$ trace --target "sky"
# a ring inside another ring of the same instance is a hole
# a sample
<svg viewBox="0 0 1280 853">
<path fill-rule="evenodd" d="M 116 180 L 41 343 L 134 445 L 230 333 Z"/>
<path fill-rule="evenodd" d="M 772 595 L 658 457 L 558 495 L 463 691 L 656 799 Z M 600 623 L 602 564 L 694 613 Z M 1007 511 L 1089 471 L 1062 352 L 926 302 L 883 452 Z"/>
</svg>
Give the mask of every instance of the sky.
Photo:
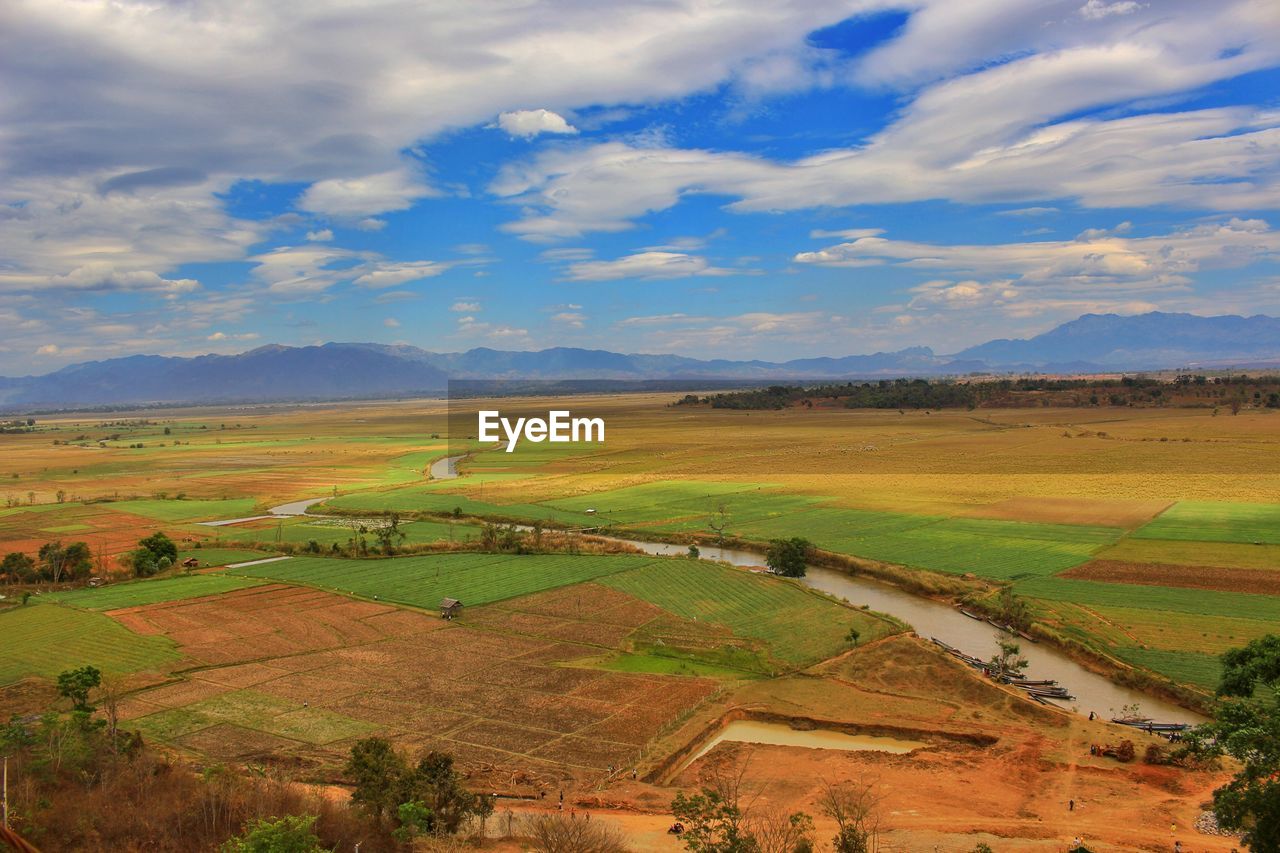
<svg viewBox="0 0 1280 853">
<path fill-rule="evenodd" d="M 185 355 L 337 341 L 405 343 L 441 352 L 571 346 L 707 357 L 782 359 L 929 347 L 946 354 L 992 338 L 1032 336 L 1088 312 L 1280 313 L 1280 4 L 1272 0 L 911 0 L 486 0 L 377 0 L 11 0 L 0 5 L 0 375 L 42 374 L 81 361 L 144 353 Z"/>
</svg>

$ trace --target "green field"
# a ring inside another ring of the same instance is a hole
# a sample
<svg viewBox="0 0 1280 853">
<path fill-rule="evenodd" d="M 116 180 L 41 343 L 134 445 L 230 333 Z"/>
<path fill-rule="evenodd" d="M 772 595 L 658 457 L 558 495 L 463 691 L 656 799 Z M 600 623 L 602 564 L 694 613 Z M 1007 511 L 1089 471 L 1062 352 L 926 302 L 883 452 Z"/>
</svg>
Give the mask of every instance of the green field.
<svg viewBox="0 0 1280 853">
<path fill-rule="evenodd" d="M 258 584 L 256 580 L 222 574 L 195 574 L 126 582 L 95 588 L 84 588 L 49 594 L 45 599 L 82 608 L 101 611 L 179 600 L 222 593 Z"/>
<path fill-rule="evenodd" d="M 436 608 L 443 597 L 457 598 L 467 605 L 479 605 L 525 595 L 547 589 L 579 583 L 661 562 L 662 558 L 639 556 L 549 555 L 516 556 L 503 554 L 455 553 L 372 560 L 352 560 L 312 557 L 301 557 L 233 571 L 244 576 L 304 584 L 422 608 Z"/>
<path fill-rule="evenodd" d="M 1132 536 L 1143 539 L 1210 541 L 1244 543 L 1280 544 L 1280 504 L 1181 501 L 1135 532 Z"/>
<path fill-rule="evenodd" d="M 669 559 L 633 570 L 600 578 L 599 582 L 647 601 L 684 618 L 711 622 L 728 627 L 736 636 L 763 641 L 774 658 L 794 666 L 820 661 L 849 648 L 846 638 L 849 628 L 857 628 L 862 643 L 893 632 L 893 625 L 863 611 L 852 609 L 784 580 L 707 563 Z"/>
<path fill-rule="evenodd" d="M 1078 580 L 1053 577 L 1038 577 L 1016 582 L 1015 589 L 1018 593 L 1035 598 L 1092 605 L 1135 608 L 1178 613 L 1232 617 L 1280 622 L 1280 597 L 1266 595 Z"/>
<path fill-rule="evenodd" d="M 178 500 L 144 499 L 117 501 L 110 504 L 111 509 L 170 523 L 228 519 L 254 515 L 257 502 L 251 498 L 219 500 Z"/>
<path fill-rule="evenodd" d="M 85 665 L 95 666 L 105 673 L 118 674 L 159 667 L 180 659 L 173 641 L 159 636 L 139 636 L 103 614 L 41 602 L 0 612 L 0 636 L 5 640 L 0 645 L 0 686 L 34 675 L 53 678 L 63 671 Z"/>
<path fill-rule="evenodd" d="M 130 722 L 148 736 L 164 741 L 171 741 L 217 724 L 230 724 L 316 745 L 367 735 L 376 730 L 377 726 L 314 707 L 303 707 L 298 703 L 248 690 L 240 690 L 207 699 L 179 708 L 154 713 Z"/>
<path fill-rule="evenodd" d="M 1119 656 L 1130 663 L 1142 666 L 1165 675 L 1174 680 L 1192 684 L 1211 691 L 1217 687 L 1221 678 L 1221 663 L 1217 657 L 1200 653 L 1121 647 L 1115 650 Z"/>
<path fill-rule="evenodd" d="M 286 519 L 268 526 L 252 528 L 236 527 L 216 528 L 215 536 L 220 542 L 233 543 L 260 544 L 267 547 L 277 542 L 304 544 L 313 541 L 326 548 L 335 543 L 343 545 L 354 535 L 350 528 L 341 524 L 303 517 Z M 479 538 L 479 526 L 430 521 L 401 522 L 400 528 L 407 535 L 404 544 L 423 544 L 442 541 L 465 541 Z M 376 540 L 372 533 L 367 533 L 366 537 L 371 543 Z"/>
<path fill-rule="evenodd" d="M 179 565 L 188 558 L 196 558 L 200 563 L 200 567 L 213 567 L 224 566 L 228 564 L 250 561 L 275 556 L 275 552 L 256 550 L 210 547 L 180 550 L 177 561 Z"/>
<path fill-rule="evenodd" d="M 565 511 L 538 504 L 497 504 L 474 499 L 464 495 L 442 491 L 438 486 L 424 484 L 387 491 L 347 495 L 326 502 L 321 509 L 329 507 L 349 511 L 377 513 L 384 511 L 447 513 L 460 509 L 463 514 L 474 516 L 489 516 L 532 520 L 555 521 L 563 524 L 595 526 L 600 522 L 593 516 L 582 513 Z"/>
<path fill-rule="evenodd" d="M 603 659 L 577 663 L 593 668 L 620 672 L 728 679 L 738 679 L 752 676 L 748 672 L 704 662 L 694 656 L 682 657 L 673 654 L 639 653 L 624 652 Z"/>
</svg>

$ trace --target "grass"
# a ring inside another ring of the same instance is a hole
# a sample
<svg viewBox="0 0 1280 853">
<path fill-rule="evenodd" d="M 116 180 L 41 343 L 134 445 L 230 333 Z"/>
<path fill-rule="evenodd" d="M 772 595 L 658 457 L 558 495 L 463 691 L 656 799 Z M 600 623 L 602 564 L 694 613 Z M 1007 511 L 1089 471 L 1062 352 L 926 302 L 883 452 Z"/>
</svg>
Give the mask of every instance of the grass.
<svg viewBox="0 0 1280 853">
<path fill-rule="evenodd" d="M 377 513 L 385 511 L 448 513 L 457 508 L 467 515 L 505 517 L 533 520 L 554 521 L 570 525 L 597 526 L 600 522 L 596 517 L 583 513 L 559 510 L 554 507 L 528 503 L 503 504 L 474 499 L 465 495 L 441 491 L 430 485 L 419 485 L 389 491 L 346 495 L 326 502 L 320 509 L 329 507 L 342 510 Z"/>
<path fill-rule="evenodd" d="M 761 641 L 775 659 L 790 665 L 802 665 L 825 659 L 849 648 L 846 637 L 850 628 L 858 629 L 862 643 L 894 632 L 890 624 L 867 613 L 848 608 L 787 581 L 707 563 L 670 559 L 634 570 L 601 578 L 599 582 L 650 602 L 685 619 L 709 621 L 727 627 L 737 636 Z"/>
<path fill-rule="evenodd" d="M 266 526 L 253 528 L 241 527 L 230 527 L 218 528 L 215 535 L 219 541 L 230 543 L 249 543 L 269 546 L 278 541 L 300 544 L 316 541 L 320 545 L 327 547 L 334 543 L 345 544 L 352 536 L 351 529 L 343 525 L 304 518 L 286 520 Z M 479 538 L 479 527 L 472 525 L 427 521 L 401 522 L 401 529 L 406 535 L 405 544 L 420 544 L 451 540 L 462 541 Z M 365 535 L 371 542 L 376 540 L 371 533 Z"/>
<path fill-rule="evenodd" d="M 1248 543 L 1280 544 L 1280 504 L 1266 504 L 1194 501 L 1180 501 L 1149 523 L 1135 531 L 1134 537 L 1142 539 L 1209 541 Z"/>
<path fill-rule="evenodd" d="M 1128 537 L 1094 555 L 1100 559 L 1120 560 L 1143 563 L 1158 563 L 1199 566 L 1268 569 L 1280 569 L 1280 545 L 1176 540 L 1165 540 Z"/>
<path fill-rule="evenodd" d="M 1180 682 L 1189 683 L 1212 691 L 1218 686 L 1221 676 L 1221 663 L 1217 657 L 1201 653 L 1164 650 L 1121 647 L 1116 649 L 1117 655 L 1130 663 L 1141 666 Z"/>
<path fill-rule="evenodd" d="M 119 501 L 112 504 L 110 508 L 161 521 L 174 523 L 234 518 L 254 515 L 257 502 L 253 497 L 221 500 L 179 500 L 143 499 Z"/>
<path fill-rule="evenodd" d="M 152 604 L 218 594 L 258 584 L 256 580 L 224 574 L 194 574 L 125 582 L 97 588 L 85 588 L 49 594 L 45 599 L 82 608 L 101 611 Z"/>
<path fill-rule="evenodd" d="M 1280 621 L 1280 597 L 1242 593 L 1161 587 L 1067 579 L 1052 577 L 1038 577 L 1015 583 L 1015 590 L 1022 595 L 1054 601 L 1072 602 L 1090 606 L 1126 607 L 1175 613 L 1261 620 Z"/>
<path fill-rule="evenodd" d="M 320 745 L 367 734 L 376 730 L 377 726 L 318 708 L 304 708 L 298 703 L 248 690 L 239 690 L 200 701 L 193 704 L 148 715 L 132 721 L 144 734 L 163 741 L 171 741 L 220 723 L 228 723 L 294 740 Z"/>
<path fill-rule="evenodd" d="M 196 558 L 200 563 L 200 567 L 215 567 L 222 566 L 232 563 L 244 562 L 274 556 L 274 552 L 255 550 L 212 547 L 184 550 L 179 551 L 178 558 L 179 565 L 188 558 Z"/>
<path fill-rule="evenodd" d="M 521 555 L 458 553 L 371 560 L 351 560 L 313 557 L 302 557 L 234 571 L 247 577 L 271 579 L 337 590 L 369 598 L 424 608 L 436 608 L 443 597 L 457 598 L 467 605 L 484 604 L 595 579 L 659 562 L 657 558 L 638 556 L 553 555 Z"/>
<path fill-rule="evenodd" d="M 180 655 L 172 641 L 161 636 L 142 636 L 135 634 L 110 618 L 98 613 L 42 602 L 0 612 L 0 635 L 6 639 L 0 646 L 0 685 L 8 684 L 29 676 L 55 677 L 62 671 L 91 664 L 108 674 L 118 674 L 160 667 L 179 659 Z"/>
</svg>

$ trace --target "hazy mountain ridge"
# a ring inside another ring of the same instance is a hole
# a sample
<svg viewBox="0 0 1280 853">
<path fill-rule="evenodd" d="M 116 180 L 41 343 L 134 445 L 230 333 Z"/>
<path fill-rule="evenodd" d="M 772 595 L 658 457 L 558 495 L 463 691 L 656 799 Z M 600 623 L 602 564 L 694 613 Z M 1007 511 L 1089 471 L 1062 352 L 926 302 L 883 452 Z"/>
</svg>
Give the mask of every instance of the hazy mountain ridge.
<svg viewBox="0 0 1280 853">
<path fill-rule="evenodd" d="M 1261 315 L 1208 317 L 1155 313 L 1132 316 L 1088 314 L 1030 339 L 994 340 L 946 357 L 922 346 L 871 354 L 797 359 L 784 362 L 703 360 L 674 355 L 624 354 L 602 350 L 561 347 L 529 352 L 478 348 L 456 353 L 437 353 L 407 345 L 338 343 L 301 347 L 268 345 L 237 355 L 204 355 L 191 358 L 139 355 L 72 365 L 42 376 L 0 378 L 0 406 L 6 408 L 171 403 L 287 401 L 443 393 L 450 378 L 468 379 L 739 380 L 812 380 L 951 375 L 983 371 L 1039 371 L 1060 373 L 1280 364 L 1280 319 Z"/>
</svg>

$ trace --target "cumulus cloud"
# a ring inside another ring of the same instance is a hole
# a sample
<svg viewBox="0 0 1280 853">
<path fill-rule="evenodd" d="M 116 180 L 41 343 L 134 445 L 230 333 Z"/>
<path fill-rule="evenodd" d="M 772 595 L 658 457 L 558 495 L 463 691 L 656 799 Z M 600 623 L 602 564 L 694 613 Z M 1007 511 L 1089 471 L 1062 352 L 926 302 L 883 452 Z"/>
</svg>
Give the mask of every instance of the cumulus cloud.
<svg viewBox="0 0 1280 853">
<path fill-rule="evenodd" d="M 307 232 L 305 236 L 308 241 L 315 242 L 324 242 L 331 241 L 334 237 L 332 230 L 326 228 Z"/>
<path fill-rule="evenodd" d="M 450 310 L 454 312 L 465 313 L 474 313 L 482 311 L 481 303 L 477 301 L 466 301 L 460 300 L 455 302 L 451 305 Z"/>
<path fill-rule="evenodd" d="M 903 35 L 868 55 L 860 65 L 866 83 L 925 84 L 891 124 L 861 144 L 783 162 L 737 152 L 646 146 L 617 141 L 545 151 L 501 171 L 490 190 L 522 205 L 523 215 L 507 229 L 529 240 L 544 241 L 626 230 L 637 217 L 669 209 L 694 193 L 730 197 L 729 211 L 767 212 L 852 204 L 888 204 L 941 198 L 974 203 L 1069 199 L 1090 207 L 1178 206 L 1229 211 L 1280 206 L 1280 112 L 1244 107 L 1152 111 L 1149 103 L 1280 63 L 1280 17 L 1263 11 L 1264 4 L 1239 0 L 1220 4 L 1173 4 L 1139 28 L 1115 23 L 1047 27 L 1041 4 L 926 3 L 912 15 Z M 1095 111 L 1120 103 L 1134 108 L 1113 114 Z M 967 40 L 962 34 L 988 26 L 992 30 Z"/>
<path fill-rule="evenodd" d="M 905 305 L 888 306 L 888 310 L 927 312 L 990 309 L 1009 317 L 1023 318 L 1047 315 L 1062 320 L 1083 312 L 1109 310 L 1131 313 L 1159 308 L 1214 307 L 1189 295 L 1196 274 L 1206 270 L 1241 267 L 1255 262 L 1280 258 L 1280 234 L 1262 220 L 1233 218 L 1219 222 L 1203 223 L 1159 236 L 1127 237 L 1127 222 L 1114 229 L 1089 229 L 1074 240 L 987 244 L 949 245 L 895 240 L 875 235 L 794 256 L 795 263 L 837 267 L 877 263 L 946 276 L 932 278 L 911 289 L 912 297 Z"/>
<path fill-rule="evenodd" d="M 552 322 L 568 328 L 577 329 L 581 329 L 585 328 L 586 315 L 578 312 L 560 312 L 555 314 L 551 318 Z"/>
<path fill-rule="evenodd" d="M 498 126 L 510 136 L 529 139 L 544 133 L 566 135 L 577 134 L 578 130 L 570 124 L 558 113 L 544 109 L 518 110 L 499 114 L 497 122 Z"/>
<path fill-rule="evenodd" d="M 361 219 L 376 214 L 407 209 L 417 200 L 435 194 L 413 170 L 405 168 L 353 178 L 336 178 L 313 183 L 299 198 L 298 207 L 309 212 L 340 218 Z"/>
</svg>

